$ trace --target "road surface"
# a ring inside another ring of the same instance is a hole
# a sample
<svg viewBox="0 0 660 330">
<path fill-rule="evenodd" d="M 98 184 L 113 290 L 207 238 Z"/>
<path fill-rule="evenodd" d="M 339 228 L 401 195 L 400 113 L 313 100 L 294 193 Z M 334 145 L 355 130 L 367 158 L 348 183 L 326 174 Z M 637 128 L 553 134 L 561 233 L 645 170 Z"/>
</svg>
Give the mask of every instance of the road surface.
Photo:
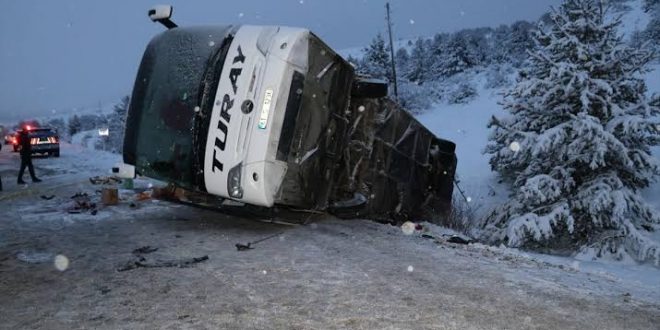
<svg viewBox="0 0 660 330">
<path fill-rule="evenodd" d="M 61 159 L 36 159 L 37 172 L 45 181 L 37 185 L 17 186 L 13 175 L 19 158 L 5 149 L 0 152 L 0 169 L 7 189 L 0 197 L 0 329 L 413 329 L 657 329 L 660 319 L 660 289 L 619 281 L 614 277 L 555 265 L 479 245 L 460 245 L 433 241 L 417 235 L 405 235 L 400 228 L 361 220 L 345 221 L 319 216 L 306 225 L 290 226 L 259 222 L 188 207 L 149 200 L 130 204 L 134 194 L 124 190 L 120 205 L 100 209 L 97 214 L 67 214 L 73 193 L 86 192 L 96 200 L 99 187 L 88 183 L 88 175 L 107 173 L 107 164 L 119 158 L 64 146 Z M 117 271 L 136 262 L 149 265 L 183 261 L 208 255 L 208 260 L 184 267 L 139 268 Z M 248 251 L 238 251 L 235 244 L 243 244 L 274 235 Z M 154 252 L 133 254 L 134 249 L 150 246 Z M 41 196 L 55 195 L 50 201 Z"/>
</svg>

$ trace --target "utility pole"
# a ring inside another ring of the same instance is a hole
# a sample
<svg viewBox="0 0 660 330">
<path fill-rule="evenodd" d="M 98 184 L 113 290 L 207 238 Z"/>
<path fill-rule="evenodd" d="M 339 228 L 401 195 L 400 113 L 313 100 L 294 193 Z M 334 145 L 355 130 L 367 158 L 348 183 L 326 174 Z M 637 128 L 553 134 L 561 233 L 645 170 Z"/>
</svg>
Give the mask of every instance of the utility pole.
<svg viewBox="0 0 660 330">
<path fill-rule="evenodd" d="M 392 26 L 390 14 L 390 5 L 388 1 L 386 4 L 387 17 L 387 21 L 389 38 L 390 47 L 391 61 L 391 68 L 394 87 L 395 100 L 398 101 L 398 90 L 396 70 L 393 42 L 392 31 Z"/>
</svg>

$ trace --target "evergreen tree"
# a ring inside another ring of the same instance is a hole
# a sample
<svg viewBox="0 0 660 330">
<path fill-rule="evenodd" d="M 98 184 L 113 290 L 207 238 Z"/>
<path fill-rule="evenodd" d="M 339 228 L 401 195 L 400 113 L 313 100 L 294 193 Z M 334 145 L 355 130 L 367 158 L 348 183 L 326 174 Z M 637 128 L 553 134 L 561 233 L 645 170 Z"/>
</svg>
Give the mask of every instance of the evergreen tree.
<svg viewBox="0 0 660 330">
<path fill-rule="evenodd" d="M 73 137 L 73 136 L 81 131 L 82 127 L 82 123 L 80 119 L 77 115 L 74 115 L 73 117 L 69 119 L 68 126 L 69 136 Z"/>
<path fill-rule="evenodd" d="M 444 48 L 444 52 L 440 60 L 437 64 L 439 74 L 444 77 L 448 77 L 464 71 L 476 64 L 468 49 L 468 42 L 465 34 L 461 33 L 455 33 L 449 40 Z"/>
<path fill-rule="evenodd" d="M 126 119 L 129 106 L 130 102 L 130 96 L 124 96 L 119 103 L 115 105 L 112 113 L 108 119 L 108 126 L 110 134 L 108 138 L 108 142 L 112 152 L 122 153 L 123 148 L 124 131 L 126 126 Z"/>
<path fill-rule="evenodd" d="M 638 193 L 660 174 L 660 162 L 650 154 L 650 147 L 660 144 L 660 129 L 658 99 L 647 97 L 645 84 L 641 76 L 652 57 L 651 52 L 627 47 L 617 33 L 619 21 L 606 22 L 602 4 L 596 0 L 565 0 L 558 10 L 551 12 L 552 25 L 547 29 L 542 28 L 534 35 L 538 45 L 530 55 L 528 68 L 521 76 L 516 86 L 504 97 L 504 108 L 511 114 L 505 118 L 493 118 L 490 124 L 493 129 L 486 152 L 491 154 L 490 164 L 513 189 L 510 200 L 491 214 L 484 225 L 493 241 L 506 243 L 511 246 L 571 248 L 588 244 L 600 253 L 608 251 L 621 258 L 627 254 L 640 261 L 653 260 L 660 264 L 660 247 L 645 236 L 647 230 L 660 229 L 660 218 Z"/>
<path fill-rule="evenodd" d="M 397 50 L 395 54 L 395 61 L 397 68 L 397 76 L 399 77 L 403 77 L 407 76 L 407 71 L 409 67 L 410 56 L 407 50 L 407 49 L 402 47 Z"/>
<path fill-rule="evenodd" d="M 392 82 L 389 48 L 385 46 L 385 41 L 380 33 L 372 40 L 372 42 L 368 47 L 364 49 L 364 56 L 361 68 L 361 72 L 375 78 L 382 79 L 386 79 Z"/>
<path fill-rule="evenodd" d="M 644 9 L 646 12 L 650 12 L 655 8 L 660 7 L 660 0 L 644 0 Z"/>
<path fill-rule="evenodd" d="M 646 27 L 644 31 L 637 36 L 639 40 L 632 40 L 637 42 L 639 44 L 643 44 L 648 43 L 653 46 L 654 46 L 656 50 L 660 50 L 660 0 L 646 0 L 645 5 L 645 9 L 649 14 L 650 20 Z"/>
<path fill-rule="evenodd" d="M 519 21 L 511 25 L 511 30 L 508 39 L 504 45 L 509 53 L 510 54 L 509 59 L 513 62 L 514 66 L 519 66 L 527 57 L 527 51 L 533 49 L 535 45 L 532 36 L 533 25 L 531 23 L 524 21 Z"/>
<path fill-rule="evenodd" d="M 431 64 L 430 62 L 431 58 L 429 50 L 424 40 L 420 38 L 416 40 L 411 52 L 410 59 L 408 63 L 408 68 L 405 70 L 406 74 L 406 78 L 410 81 L 420 85 L 431 79 L 431 75 L 429 71 Z"/>
</svg>

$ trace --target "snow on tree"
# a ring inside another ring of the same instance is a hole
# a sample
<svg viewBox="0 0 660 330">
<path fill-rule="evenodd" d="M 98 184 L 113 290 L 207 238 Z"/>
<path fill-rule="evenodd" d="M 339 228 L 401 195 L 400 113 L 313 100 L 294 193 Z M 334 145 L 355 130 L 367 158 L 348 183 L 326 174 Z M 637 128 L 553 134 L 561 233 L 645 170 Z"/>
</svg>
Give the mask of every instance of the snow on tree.
<svg viewBox="0 0 660 330">
<path fill-rule="evenodd" d="M 527 54 L 527 50 L 534 48 L 534 42 L 531 33 L 533 26 L 531 23 L 524 21 L 519 21 L 511 25 L 511 31 L 504 45 L 509 53 L 511 60 L 515 66 L 519 66 L 524 60 Z"/>
<path fill-rule="evenodd" d="M 443 77 L 448 77 L 464 71 L 474 65 L 472 57 L 470 55 L 468 48 L 467 41 L 463 34 L 456 33 L 450 38 L 445 45 L 444 52 L 445 52 L 441 59 L 441 62 L 437 64 L 439 68 L 436 72 Z"/>
<path fill-rule="evenodd" d="M 645 29 L 645 30 L 637 35 L 637 40 L 632 40 L 639 44 L 648 43 L 651 45 L 655 46 L 656 50 L 660 50 L 660 0 L 647 0 L 645 4 L 645 9 L 649 14 L 650 20 Z"/>
<path fill-rule="evenodd" d="M 510 200 L 489 215 L 484 222 L 485 234 L 493 243 L 502 242 L 512 246 L 556 248 L 592 247 L 602 254 L 608 252 L 623 259 L 627 254 L 640 261 L 652 260 L 660 266 L 660 247 L 646 236 L 647 231 L 660 230 L 660 216 L 644 201 L 639 192 L 660 175 L 660 162 L 650 154 L 650 148 L 660 144 L 660 110 L 657 97 L 651 98 L 646 95 L 646 87 L 641 75 L 647 72 L 646 66 L 654 55 L 649 51 L 630 48 L 616 32 L 621 21 L 607 22 L 602 4 L 596 0 L 565 0 L 558 10 L 551 11 L 551 27 L 539 29 L 535 34 L 537 47 L 529 53 L 529 67 L 521 73 L 518 83 L 506 94 L 503 104 L 509 115 L 503 118 L 492 118 L 489 127 L 493 128 L 486 153 L 491 154 L 490 164 L 512 188 Z"/>
<path fill-rule="evenodd" d="M 408 70 L 410 66 L 409 67 L 410 56 L 407 49 L 402 47 L 397 50 L 395 54 L 395 59 L 397 74 L 397 76 L 403 76 L 403 77 L 407 76 L 407 70 Z"/>
<path fill-rule="evenodd" d="M 81 131 L 82 127 L 82 123 L 78 115 L 74 115 L 74 116 L 70 118 L 68 122 L 68 126 L 69 136 L 73 136 Z"/>
<path fill-rule="evenodd" d="M 389 53 L 389 49 L 386 45 L 384 40 L 381 34 L 378 34 L 372 41 L 370 45 L 364 49 L 364 55 L 362 63 L 360 67 L 361 73 L 366 74 L 372 77 L 380 79 L 385 79 L 392 81 L 390 58 Z"/>
<path fill-rule="evenodd" d="M 108 138 L 111 151 L 118 153 L 121 153 L 123 148 L 124 132 L 126 124 L 126 120 L 128 109 L 130 102 L 130 96 L 124 96 L 119 103 L 115 105 L 112 113 L 108 117 L 108 126 L 110 134 Z"/>
<path fill-rule="evenodd" d="M 431 74 L 429 71 L 431 56 L 429 56 L 429 51 L 424 39 L 421 38 L 416 40 L 412 49 L 410 58 L 408 62 L 408 69 L 402 71 L 406 73 L 405 78 L 420 85 L 431 79 Z"/>
<path fill-rule="evenodd" d="M 660 0 L 644 0 L 644 9 L 646 12 L 650 12 L 655 8 L 656 8 L 660 7 Z"/>
</svg>

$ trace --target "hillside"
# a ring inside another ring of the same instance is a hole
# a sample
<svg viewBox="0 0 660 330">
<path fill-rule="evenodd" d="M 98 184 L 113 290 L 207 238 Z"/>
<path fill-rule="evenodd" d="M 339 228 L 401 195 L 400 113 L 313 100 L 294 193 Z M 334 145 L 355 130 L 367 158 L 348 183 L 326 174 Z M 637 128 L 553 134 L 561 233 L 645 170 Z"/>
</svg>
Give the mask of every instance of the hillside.
<svg viewBox="0 0 660 330">
<path fill-rule="evenodd" d="M 490 155 L 483 154 L 491 131 L 486 127 L 492 116 L 502 117 L 508 114 L 502 110 L 503 93 L 512 86 L 516 79 L 518 72 L 525 65 L 520 60 L 521 50 L 504 49 L 502 54 L 515 57 L 507 60 L 490 55 L 503 41 L 513 45 L 528 45 L 527 36 L 513 40 L 497 36 L 496 30 L 527 32 L 534 28 L 529 23 L 519 22 L 510 27 L 487 28 L 462 31 L 452 35 L 439 34 L 433 38 L 421 38 L 399 49 L 397 53 L 398 76 L 401 100 L 413 113 L 417 113 L 417 118 L 438 136 L 457 142 L 458 167 L 457 172 L 458 186 L 465 192 L 465 198 L 460 194 L 455 194 L 454 200 L 460 209 L 461 219 L 452 219 L 446 224 L 461 227 L 471 235 L 481 236 L 480 229 L 484 218 L 497 206 L 508 200 L 510 192 L 506 186 L 500 183 L 500 178 L 491 168 L 489 163 Z M 654 13 L 643 11 L 644 0 L 617 1 L 608 14 L 609 20 L 621 16 L 623 20 L 618 32 L 631 42 L 645 33 L 644 29 L 652 20 Z M 357 58 L 360 54 L 354 48 L 345 52 L 354 58 L 362 72 L 388 79 L 378 64 L 378 49 L 384 45 L 376 38 L 369 47 L 362 50 L 363 58 Z M 432 59 L 426 62 L 427 70 L 423 79 L 411 74 L 410 63 L 420 60 L 408 53 L 410 44 L 414 44 L 413 48 L 426 47 L 425 53 Z M 660 92 L 660 64 L 653 64 L 645 75 L 649 95 Z M 643 198 L 660 212 L 660 183 L 656 182 L 642 192 Z M 447 73 L 447 69 L 456 64 L 464 65 L 458 71 Z M 581 258 L 591 258 L 594 251 L 582 250 Z M 660 243 L 660 235 L 649 232 L 649 237 Z M 653 148 L 654 156 L 660 160 L 660 148 Z M 482 40 L 481 46 L 487 50 L 479 52 L 475 45 L 479 45 Z M 451 56 L 466 55 L 458 62 Z M 462 46 L 456 42 L 461 39 L 468 40 Z M 480 60 L 470 62 L 470 56 Z"/>
</svg>

